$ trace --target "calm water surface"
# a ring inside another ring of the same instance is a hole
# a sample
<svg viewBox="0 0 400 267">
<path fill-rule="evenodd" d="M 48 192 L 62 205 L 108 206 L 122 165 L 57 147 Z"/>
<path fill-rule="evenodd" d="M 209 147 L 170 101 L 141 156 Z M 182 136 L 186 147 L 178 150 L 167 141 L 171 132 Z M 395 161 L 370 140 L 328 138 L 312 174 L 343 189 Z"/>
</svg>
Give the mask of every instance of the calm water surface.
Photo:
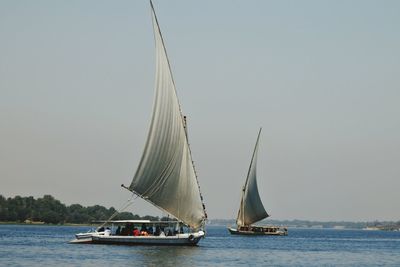
<svg viewBox="0 0 400 267">
<path fill-rule="evenodd" d="M 197 247 L 120 246 L 104 245 L 74 245 L 66 243 L 78 232 L 86 232 L 89 227 L 44 226 L 0 225 L 0 266 L 136 266 L 265 266 L 396 266 L 400 266 L 400 232 L 366 231 L 359 230 L 289 229 L 289 236 L 283 237 L 263 237 L 231 236 L 225 227 L 208 226 L 207 231 L 207 237 L 201 241 Z"/>
</svg>

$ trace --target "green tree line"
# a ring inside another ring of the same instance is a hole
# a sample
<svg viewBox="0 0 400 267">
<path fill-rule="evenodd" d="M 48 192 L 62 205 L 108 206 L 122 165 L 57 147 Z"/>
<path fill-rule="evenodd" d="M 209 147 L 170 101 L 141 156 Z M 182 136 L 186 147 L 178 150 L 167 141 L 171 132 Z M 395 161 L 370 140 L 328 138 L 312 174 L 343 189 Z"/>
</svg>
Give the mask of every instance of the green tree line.
<svg viewBox="0 0 400 267">
<path fill-rule="evenodd" d="M 25 222 L 26 220 L 43 222 L 49 224 L 80 223 L 90 223 L 93 221 L 106 220 L 117 211 L 112 207 L 108 208 L 98 205 L 85 207 L 79 204 L 73 204 L 69 206 L 62 203 L 50 195 L 45 195 L 40 198 L 15 196 L 14 198 L 6 198 L 0 194 L 0 221 L 5 222 Z M 113 220 L 126 219 L 136 220 L 140 219 L 159 220 L 159 217 L 148 216 L 141 217 L 135 213 L 135 215 L 130 212 L 120 212 Z M 161 220 L 165 220 L 165 218 L 161 218 Z"/>
</svg>

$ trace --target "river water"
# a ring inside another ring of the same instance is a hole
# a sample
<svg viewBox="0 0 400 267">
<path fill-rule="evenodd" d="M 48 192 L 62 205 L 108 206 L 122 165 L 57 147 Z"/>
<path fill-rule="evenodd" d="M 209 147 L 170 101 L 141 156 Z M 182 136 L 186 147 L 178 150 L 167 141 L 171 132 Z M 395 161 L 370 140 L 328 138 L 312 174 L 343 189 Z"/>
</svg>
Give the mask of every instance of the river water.
<svg viewBox="0 0 400 267">
<path fill-rule="evenodd" d="M 400 266 L 400 232 L 349 230 L 317 229 L 289 229 L 289 235 L 282 237 L 260 237 L 234 236 L 230 235 L 225 227 L 211 226 L 207 227 L 207 236 L 195 247 L 128 246 L 68 244 L 76 232 L 86 232 L 90 227 L 54 226 L 0 225 L 0 266 L 110 266 L 114 267 L 125 266 L 292 266 Z"/>
</svg>

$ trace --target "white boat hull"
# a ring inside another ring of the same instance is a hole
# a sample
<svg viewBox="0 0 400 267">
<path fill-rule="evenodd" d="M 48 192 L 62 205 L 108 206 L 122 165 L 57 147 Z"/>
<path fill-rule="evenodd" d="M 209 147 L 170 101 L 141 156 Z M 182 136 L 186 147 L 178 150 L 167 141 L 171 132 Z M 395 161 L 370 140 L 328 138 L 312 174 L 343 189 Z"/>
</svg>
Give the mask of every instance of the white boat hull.
<svg viewBox="0 0 400 267">
<path fill-rule="evenodd" d="M 104 232 L 99 232 L 91 231 L 93 232 L 79 233 L 75 235 L 76 239 L 86 239 L 90 238 L 89 239 L 94 235 L 103 235 L 106 233 Z"/>
<path fill-rule="evenodd" d="M 70 243 L 75 244 L 103 244 L 126 245 L 172 245 L 195 246 L 200 240 L 205 235 L 203 231 L 201 231 L 194 233 L 190 233 L 180 234 L 173 236 L 125 236 L 109 235 L 111 236 L 99 235 L 94 234 L 88 238 L 76 239 L 71 241 Z"/>
</svg>

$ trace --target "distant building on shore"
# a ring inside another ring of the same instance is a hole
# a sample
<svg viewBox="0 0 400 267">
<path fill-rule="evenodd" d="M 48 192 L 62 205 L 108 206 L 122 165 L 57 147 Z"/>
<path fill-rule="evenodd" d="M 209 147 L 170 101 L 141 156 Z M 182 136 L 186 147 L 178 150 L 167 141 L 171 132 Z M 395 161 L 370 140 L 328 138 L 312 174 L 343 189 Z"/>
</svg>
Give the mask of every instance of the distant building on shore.
<svg viewBox="0 0 400 267">
<path fill-rule="evenodd" d="M 44 224 L 44 222 L 40 221 L 35 221 L 28 219 L 27 219 L 23 222 L 26 224 L 38 224 L 36 225 Z"/>
</svg>

